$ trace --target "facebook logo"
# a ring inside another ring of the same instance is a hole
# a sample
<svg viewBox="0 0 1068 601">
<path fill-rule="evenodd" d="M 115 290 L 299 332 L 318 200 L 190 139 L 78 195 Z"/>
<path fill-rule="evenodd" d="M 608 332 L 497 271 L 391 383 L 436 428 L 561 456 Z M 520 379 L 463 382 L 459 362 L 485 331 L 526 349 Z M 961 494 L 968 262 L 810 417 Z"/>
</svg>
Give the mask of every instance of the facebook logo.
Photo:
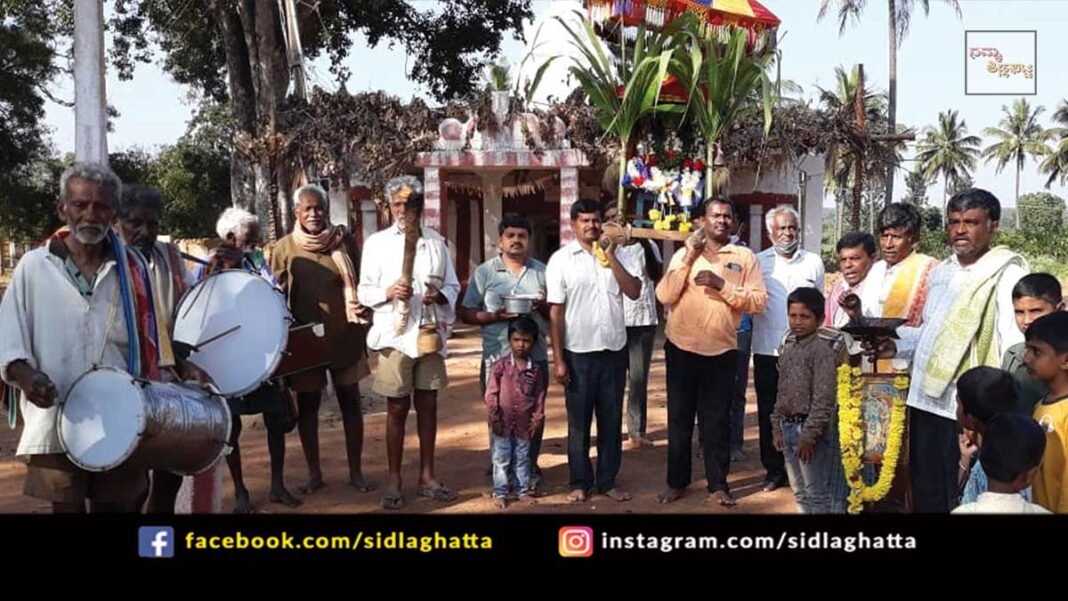
<svg viewBox="0 0 1068 601">
<path fill-rule="evenodd" d="M 149 526 L 139 527 L 139 534 L 138 538 L 139 554 L 142 557 L 159 558 L 172 558 L 174 555 L 174 530 L 170 527 Z"/>
</svg>

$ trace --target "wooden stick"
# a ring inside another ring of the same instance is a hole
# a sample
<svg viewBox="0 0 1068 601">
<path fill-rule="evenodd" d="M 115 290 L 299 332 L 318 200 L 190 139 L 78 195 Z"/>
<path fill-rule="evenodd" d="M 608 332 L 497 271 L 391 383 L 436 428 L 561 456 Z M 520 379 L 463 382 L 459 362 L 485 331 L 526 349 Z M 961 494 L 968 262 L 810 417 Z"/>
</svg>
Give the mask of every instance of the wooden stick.
<svg viewBox="0 0 1068 601">
<path fill-rule="evenodd" d="M 636 228 L 629 224 L 606 223 L 602 226 L 603 236 L 611 239 L 619 245 L 628 245 L 635 244 L 640 239 L 684 241 L 690 237 L 696 230 L 685 232 L 673 230 L 656 230 L 648 228 Z"/>
<path fill-rule="evenodd" d="M 414 263 L 418 242 L 421 233 L 417 212 L 409 208 L 405 210 L 403 219 L 405 231 L 404 255 L 402 265 L 402 278 L 408 286 L 412 286 Z M 398 298 L 395 302 L 396 315 L 395 322 L 395 332 L 399 335 L 404 333 L 407 328 L 410 312 L 410 299 L 402 302 Z"/>
</svg>

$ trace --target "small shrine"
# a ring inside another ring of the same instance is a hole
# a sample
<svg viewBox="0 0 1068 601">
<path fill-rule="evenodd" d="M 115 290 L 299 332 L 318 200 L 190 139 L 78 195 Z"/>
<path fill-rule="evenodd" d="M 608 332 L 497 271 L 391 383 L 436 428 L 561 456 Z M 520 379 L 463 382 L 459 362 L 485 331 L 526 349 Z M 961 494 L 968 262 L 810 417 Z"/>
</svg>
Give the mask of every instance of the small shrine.
<svg viewBox="0 0 1068 601">
<path fill-rule="evenodd" d="M 418 153 L 415 165 L 423 170 L 426 203 L 424 222 L 455 244 L 459 272 L 463 273 L 467 264 L 474 265 L 496 253 L 497 226 L 506 212 L 522 213 L 531 217 L 541 234 L 534 247 L 543 246 L 550 240 L 559 246 L 574 238 L 570 226 L 570 207 L 580 196 L 579 170 L 590 165 L 583 151 L 571 147 L 565 125 L 558 117 L 512 110 L 510 92 L 490 92 L 492 115 L 481 123 L 474 113 L 465 121 L 453 118 L 445 118 L 438 127 L 439 136 L 431 151 Z M 556 215 L 540 215 L 544 219 L 534 219 L 540 212 L 537 206 L 521 206 L 525 197 L 540 196 L 544 206 L 554 192 L 560 198 Z M 478 215 L 468 207 L 470 199 L 478 206 Z M 556 232 L 544 231 L 549 222 L 555 224 Z M 451 205 L 447 200 L 451 194 L 457 201 Z M 506 195 L 517 201 L 505 203 Z M 555 248 L 537 249 L 551 253 Z"/>
</svg>

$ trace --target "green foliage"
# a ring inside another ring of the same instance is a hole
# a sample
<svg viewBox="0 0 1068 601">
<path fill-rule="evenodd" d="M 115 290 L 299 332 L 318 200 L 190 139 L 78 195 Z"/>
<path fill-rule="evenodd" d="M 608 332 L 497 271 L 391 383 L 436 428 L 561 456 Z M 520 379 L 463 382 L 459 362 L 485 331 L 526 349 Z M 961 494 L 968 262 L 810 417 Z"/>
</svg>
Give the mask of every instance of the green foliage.
<svg viewBox="0 0 1068 601">
<path fill-rule="evenodd" d="M 993 242 L 997 245 L 1004 245 L 1024 256 L 1028 261 L 1031 271 L 1050 273 L 1062 279 L 1068 279 L 1068 237 L 1043 233 L 1001 229 Z M 920 252 L 942 259 L 948 257 L 951 253 L 944 230 L 932 231 L 926 230 L 921 233 Z"/>
<path fill-rule="evenodd" d="M 109 166 L 124 183 L 148 183 L 150 176 L 156 158 L 143 148 L 136 147 L 126 151 L 109 154 L 108 161 Z"/>
<path fill-rule="evenodd" d="M 228 155 L 215 153 L 184 139 L 165 149 L 158 156 L 152 170 L 150 184 L 160 190 L 167 202 L 162 227 L 164 232 L 178 238 L 195 238 L 214 237 L 214 224 L 221 212 L 230 205 L 230 187 Z"/>
<path fill-rule="evenodd" d="M 48 185 L 52 173 L 61 170 L 59 161 L 49 158 L 52 153 L 43 124 L 45 100 L 51 96 L 48 87 L 60 69 L 58 60 L 67 50 L 55 39 L 71 28 L 69 0 L 5 0 L 0 3 L 0 237 L 21 240 L 36 240 L 50 233 L 57 223 L 54 206 L 56 195 L 55 184 Z"/>
<path fill-rule="evenodd" d="M 1005 245 L 1027 258 L 1032 271 L 1045 271 L 1063 279 L 1068 278 L 1068 238 L 1060 235 L 1052 235 L 1048 233 L 1031 232 L 1012 230 L 1000 230 L 994 244 Z"/>
<path fill-rule="evenodd" d="M 0 190 L 0 201 L 4 209 L 0 212 L 0 238 L 13 241 L 32 242 L 42 240 L 53 232 L 61 225 L 56 210 L 55 204 L 59 195 L 58 180 L 66 164 L 57 158 L 42 158 L 28 165 L 20 167 L 16 173 L 10 174 L 9 183 Z"/>
<path fill-rule="evenodd" d="M 213 237 L 214 224 L 222 210 L 230 205 L 230 185 L 227 108 L 208 104 L 194 116 L 185 135 L 172 145 L 163 147 L 155 155 L 139 147 L 109 155 L 109 165 L 124 183 L 140 183 L 159 189 L 166 201 L 161 230 L 165 234 L 181 238 Z M 22 241 L 35 241 L 44 238 L 61 225 L 55 212 L 55 202 L 59 195 L 58 182 L 62 171 L 74 161 L 72 156 L 62 158 L 52 157 L 41 158 L 9 175 L 12 184 L 0 190 L 0 203 L 5 203 L 0 216 L 0 238 Z"/>
<path fill-rule="evenodd" d="M 1061 232 L 1063 228 L 1065 207 L 1065 199 L 1047 192 L 1038 192 L 1021 196 L 1019 200 L 1019 206 L 1021 221 L 1021 229 L 1027 232 L 1053 234 Z"/>
<path fill-rule="evenodd" d="M 350 75 L 343 62 L 351 53 L 355 34 L 361 34 L 371 48 L 384 43 L 402 45 L 410 59 L 410 79 L 425 85 L 436 99 L 447 100 L 467 95 L 475 90 L 486 59 L 499 55 L 502 38 L 510 33 L 519 40 L 525 23 L 533 18 L 530 0 L 450 0 L 439 8 L 419 0 L 332 1 L 297 2 L 297 13 L 303 50 L 310 61 L 326 53 L 330 60 L 332 73 L 344 82 Z M 115 0 L 109 26 L 115 33 L 110 57 L 122 78 L 131 78 L 138 62 L 160 61 L 164 70 L 181 83 L 190 85 L 218 101 L 228 97 L 228 68 L 242 57 L 228 56 L 218 12 L 236 11 L 247 2 L 192 2 L 185 0 Z M 280 20 L 276 2 L 248 2 L 258 10 L 272 10 L 276 22 Z"/>
<path fill-rule="evenodd" d="M 938 231 L 942 229 L 942 212 L 938 207 L 925 206 L 923 207 L 919 207 L 921 213 L 924 229 L 931 231 Z"/>
</svg>

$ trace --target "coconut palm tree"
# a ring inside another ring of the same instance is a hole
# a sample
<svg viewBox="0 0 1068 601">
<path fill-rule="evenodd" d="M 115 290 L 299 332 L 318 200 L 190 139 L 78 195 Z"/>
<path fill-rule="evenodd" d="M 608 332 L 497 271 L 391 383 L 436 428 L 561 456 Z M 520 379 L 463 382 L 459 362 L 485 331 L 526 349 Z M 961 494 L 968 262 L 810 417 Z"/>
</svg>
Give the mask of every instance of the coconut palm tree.
<svg viewBox="0 0 1068 601">
<path fill-rule="evenodd" d="M 1050 175 L 1045 185 L 1048 189 L 1054 181 L 1058 180 L 1063 184 L 1068 182 L 1068 99 L 1062 99 L 1052 117 L 1053 121 L 1060 126 L 1048 130 L 1055 136 L 1059 138 L 1058 144 L 1040 165 L 1041 172 Z"/>
<path fill-rule="evenodd" d="M 1048 155 L 1051 151 L 1046 142 L 1053 137 L 1054 132 L 1043 128 L 1037 119 L 1045 109 L 1041 106 L 1032 108 L 1026 99 L 1020 98 L 1014 102 L 1011 108 L 1007 105 L 1002 107 L 1004 116 L 997 127 L 990 127 L 983 130 L 983 135 L 996 140 L 982 151 L 982 156 L 987 162 L 996 161 L 998 174 L 1010 163 L 1014 163 L 1016 172 L 1015 191 L 1015 202 L 1019 200 L 1020 175 L 1027 159 Z M 1016 227 L 1020 226 L 1020 212 L 1017 204 L 1016 219 Z"/>
<path fill-rule="evenodd" d="M 911 22 L 912 16 L 917 4 L 923 9 L 925 15 L 929 14 L 931 0 L 886 0 L 888 8 L 889 72 L 889 91 L 887 116 L 887 132 L 897 132 L 896 115 L 897 93 L 897 48 L 907 35 Z M 867 0 L 821 0 L 818 19 L 823 19 L 828 13 L 832 6 L 837 6 L 840 36 L 851 19 L 856 23 L 867 4 Z M 890 164 L 887 169 L 885 184 L 887 201 L 892 201 L 894 185 L 894 164 Z M 954 9 L 958 17 L 962 16 L 959 0 L 943 0 Z"/>
<path fill-rule="evenodd" d="M 971 176 L 971 172 L 975 169 L 980 153 L 981 138 L 969 134 L 965 119 L 960 119 L 956 110 L 941 111 L 938 118 L 938 126 L 928 126 L 924 131 L 924 136 L 918 145 L 916 158 L 919 164 L 919 168 L 927 179 L 935 180 L 940 174 L 943 180 L 943 221 L 951 183 Z"/>
</svg>

